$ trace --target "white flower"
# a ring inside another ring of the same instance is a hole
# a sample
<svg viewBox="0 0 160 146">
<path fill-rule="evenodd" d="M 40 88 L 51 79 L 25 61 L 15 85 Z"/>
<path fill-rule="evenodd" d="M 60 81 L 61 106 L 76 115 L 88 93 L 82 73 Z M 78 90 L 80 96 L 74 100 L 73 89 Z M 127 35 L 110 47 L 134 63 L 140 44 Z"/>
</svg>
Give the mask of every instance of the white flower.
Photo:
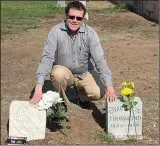
<svg viewBox="0 0 160 146">
<path fill-rule="evenodd" d="M 38 104 L 38 106 L 44 106 L 45 104 L 43 100 L 40 100 Z"/>
<path fill-rule="evenodd" d="M 46 98 L 47 102 L 52 102 L 53 106 L 54 105 L 58 103 L 61 103 L 62 102 L 62 98 L 60 98 L 60 96 L 58 92 L 49 91 L 45 94 L 47 94 L 47 100 Z"/>
<path fill-rule="evenodd" d="M 40 101 L 37 105 L 38 109 L 40 110 L 47 109 L 53 106 L 53 105 L 57 105 L 55 104 L 63 102 L 62 99 L 61 97 L 60 99 L 60 96 L 58 92 L 48 91 L 42 95 L 42 99 Z"/>
</svg>

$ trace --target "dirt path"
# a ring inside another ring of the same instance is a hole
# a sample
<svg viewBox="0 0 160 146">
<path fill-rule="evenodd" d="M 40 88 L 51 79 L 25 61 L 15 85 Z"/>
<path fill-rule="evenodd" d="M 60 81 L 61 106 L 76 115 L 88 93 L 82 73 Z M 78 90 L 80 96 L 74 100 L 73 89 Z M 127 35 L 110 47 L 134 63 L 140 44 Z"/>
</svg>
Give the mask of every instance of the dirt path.
<svg viewBox="0 0 160 146">
<path fill-rule="evenodd" d="M 107 58 L 108 64 L 112 71 L 114 84 L 118 95 L 121 82 L 128 80 L 135 81 L 137 94 L 143 100 L 143 133 L 144 139 L 138 142 L 141 144 L 158 144 L 159 137 L 158 126 L 159 128 L 158 107 L 159 98 L 158 100 L 158 26 L 151 22 L 150 22 L 139 16 L 130 12 L 124 13 L 114 13 L 110 14 L 98 13 L 94 13 L 89 16 L 88 24 L 94 28 L 98 33 Z M 1 120 L 2 144 L 4 144 L 7 137 L 7 125 L 9 114 L 9 107 L 12 100 L 28 100 L 35 85 L 35 74 L 38 66 L 40 55 L 41 57 L 44 42 L 50 29 L 57 23 L 63 21 L 64 16 L 57 13 L 56 17 L 50 18 L 45 18 L 42 27 L 35 29 L 30 29 L 14 36 L 8 36 L 2 39 L 2 56 L 1 93 Z M 74 114 L 73 112 L 72 121 L 70 124 L 71 128 L 68 131 L 68 138 L 58 131 L 52 132 L 47 128 L 46 131 L 46 139 L 39 141 L 33 141 L 29 144 L 102 144 L 107 143 L 100 140 L 91 138 L 91 135 L 97 132 L 104 130 L 104 116 L 100 114 L 94 105 L 94 110 L 84 110 L 78 107 L 77 106 Z M 90 2 L 90 7 L 107 7 L 109 3 L 103 2 Z M 101 105 L 104 101 L 95 102 L 96 106 Z M 131 144 L 131 142 L 123 142 L 126 143 Z"/>
</svg>

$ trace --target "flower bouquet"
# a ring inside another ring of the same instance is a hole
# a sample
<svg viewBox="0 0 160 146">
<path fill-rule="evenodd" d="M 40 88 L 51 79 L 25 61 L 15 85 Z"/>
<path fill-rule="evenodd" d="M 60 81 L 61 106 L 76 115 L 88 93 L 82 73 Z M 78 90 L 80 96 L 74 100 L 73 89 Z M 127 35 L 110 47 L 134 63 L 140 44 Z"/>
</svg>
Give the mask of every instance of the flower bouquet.
<svg viewBox="0 0 160 146">
<path fill-rule="evenodd" d="M 65 126 L 67 119 L 67 108 L 63 100 L 60 96 L 58 92 L 48 91 L 47 92 L 43 94 L 42 98 L 38 104 L 38 106 L 37 104 L 39 110 L 46 110 L 47 112 L 47 117 L 48 121 L 50 124 L 54 124 L 58 127 L 62 127 L 62 129 L 64 129 L 67 127 Z"/>
<path fill-rule="evenodd" d="M 121 96 L 121 101 L 125 104 L 122 105 L 126 111 L 129 110 L 130 110 L 138 103 L 135 101 L 134 100 L 136 94 L 134 90 L 135 88 L 135 86 L 133 82 L 126 82 L 126 81 L 122 83 L 122 85 L 123 89 L 122 89 L 120 94 Z"/>
<path fill-rule="evenodd" d="M 127 135 L 130 140 L 129 133 L 130 126 L 131 120 L 131 116 L 133 113 L 134 121 L 135 128 L 136 138 L 137 141 L 137 134 L 136 123 L 135 119 L 134 108 L 137 104 L 138 102 L 134 100 L 135 98 L 136 93 L 135 92 L 135 86 L 133 82 L 123 82 L 122 85 L 123 89 L 121 91 L 120 96 L 121 94 L 121 99 L 120 99 L 123 103 L 122 107 L 123 107 L 125 111 L 129 111 L 130 114 L 129 115 L 128 131 L 128 134 Z"/>
</svg>

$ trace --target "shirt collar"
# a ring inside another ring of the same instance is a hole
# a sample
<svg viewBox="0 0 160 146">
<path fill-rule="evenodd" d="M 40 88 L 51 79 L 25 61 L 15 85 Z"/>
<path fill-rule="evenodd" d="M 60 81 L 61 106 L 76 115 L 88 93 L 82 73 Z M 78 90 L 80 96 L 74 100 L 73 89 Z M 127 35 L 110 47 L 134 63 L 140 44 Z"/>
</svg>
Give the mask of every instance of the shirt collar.
<svg viewBox="0 0 160 146">
<path fill-rule="evenodd" d="M 61 21 L 61 25 L 60 29 L 67 31 L 67 29 L 65 19 L 62 23 Z M 85 32 L 85 23 L 82 23 L 78 32 Z"/>
</svg>

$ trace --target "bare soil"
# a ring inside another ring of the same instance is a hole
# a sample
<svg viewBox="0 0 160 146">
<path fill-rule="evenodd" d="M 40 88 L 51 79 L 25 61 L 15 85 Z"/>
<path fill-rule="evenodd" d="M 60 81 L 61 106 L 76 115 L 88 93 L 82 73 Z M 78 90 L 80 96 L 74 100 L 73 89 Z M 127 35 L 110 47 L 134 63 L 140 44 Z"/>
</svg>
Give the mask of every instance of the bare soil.
<svg viewBox="0 0 160 146">
<path fill-rule="evenodd" d="M 158 111 L 159 107 L 158 88 L 158 25 L 146 20 L 142 17 L 130 12 L 116 13 L 108 14 L 110 13 L 96 13 L 92 12 L 89 16 L 89 20 L 87 23 L 95 29 L 99 36 L 106 56 L 108 65 L 112 71 L 114 86 L 119 96 L 120 87 L 122 82 L 127 80 L 135 82 L 137 95 L 140 97 L 143 103 L 143 140 L 138 141 L 138 144 L 159 144 L 159 116 Z M 2 48 L 1 53 L 2 70 L 1 75 L 1 140 L 2 144 L 6 144 L 7 134 L 7 126 L 9 115 L 9 111 L 10 103 L 14 100 L 28 100 L 32 93 L 35 85 L 35 76 L 46 37 L 52 27 L 64 19 L 64 14 L 58 14 L 54 17 L 45 17 L 42 25 L 38 28 L 25 31 L 18 34 L 5 36 L 1 41 Z M 98 109 L 103 108 L 105 101 L 100 101 L 93 102 L 93 110 L 85 110 L 75 105 L 75 109 L 72 114 L 69 124 L 71 128 L 67 130 L 68 136 L 63 135 L 59 130 L 52 130 L 51 132 L 49 125 L 46 129 L 46 135 L 45 140 L 30 141 L 29 144 L 108 144 L 108 142 L 104 142 L 99 139 L 93 139 L 91 135 L 104 130 L 105 126 L 105 117 L 100 113 Z M 89 1 L 90 7 L 100 8 L 111 4 L 104 1 L 103 2 L 95 1 L 93 2 Z M 132 144 L 132 141 L 119 142 L 122 144 Z M 46 90 L 50 88 L 48 79 L 48 86 Z"/>
</svg>

